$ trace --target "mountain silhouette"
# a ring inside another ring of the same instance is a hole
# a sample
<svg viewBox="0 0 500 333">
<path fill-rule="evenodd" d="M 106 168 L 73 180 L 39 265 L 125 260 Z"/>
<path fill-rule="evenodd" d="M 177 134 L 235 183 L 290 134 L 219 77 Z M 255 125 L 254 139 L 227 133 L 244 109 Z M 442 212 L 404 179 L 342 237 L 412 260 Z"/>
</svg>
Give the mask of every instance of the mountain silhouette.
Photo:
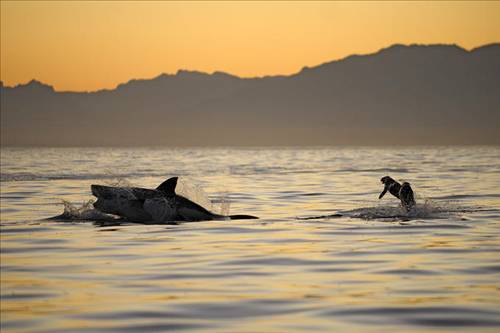
<svg viewBox="0 0 500 333">
<path fill-rule="evenodd" d="M 495 43 L 468 51 L 455 45 L 394 45 L 369 55 L 354 55 L 314 67 L 306 67 L 296 74 L 285 76 L 268 76 L 256 78 L 242 78 L 222 72 L 206 73 L 182 70 L 173 75 L 163 74 L 153 79 L 129 81 L 113 89 L 93 92 L 60 92 L 36 80 L 13 87 L 0 86 L 1 100 L 1 145 L 6 146 L 162 146 L 305 145 L 395 145 L 500 144 L 500 44 Z"/>
</svg>

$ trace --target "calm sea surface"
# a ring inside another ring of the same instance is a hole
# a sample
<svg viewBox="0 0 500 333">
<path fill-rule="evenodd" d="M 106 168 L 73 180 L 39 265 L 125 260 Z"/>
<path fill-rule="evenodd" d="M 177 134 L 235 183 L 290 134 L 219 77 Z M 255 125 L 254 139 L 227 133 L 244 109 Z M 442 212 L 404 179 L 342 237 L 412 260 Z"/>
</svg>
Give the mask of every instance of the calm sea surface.
<svg viewBox="0 0 500 333">
<path fill-rule="evenodd" d="M 419 148 L 196 149 L 107 149 L 1 149 L 1 333 L 20 332 L 375 332 L 500 331 L 500 147 Z M 260 216 L 260 220 L 216 221 L 168 225 L 116 224 L 78 221 L 89 217 L 90 184 L 126 184 L 154 188 L 166 178 L 181 175 L 183 187 L 197 202 L 206 202 L 201 189 L 215 202 L 213 209 L 232 214 L 250 214 Z M 386 175 L 410 182 L 417 194 L 418 208 L 407 216 L 400 211 L 397 199 L 389 195 L 377 200 L 382 188 L 379 179 Z M 68 219 L 60 221 L 45 220 L 64 212 L 63 200 L 71 202 L 66 208 Z"/>
</svg>

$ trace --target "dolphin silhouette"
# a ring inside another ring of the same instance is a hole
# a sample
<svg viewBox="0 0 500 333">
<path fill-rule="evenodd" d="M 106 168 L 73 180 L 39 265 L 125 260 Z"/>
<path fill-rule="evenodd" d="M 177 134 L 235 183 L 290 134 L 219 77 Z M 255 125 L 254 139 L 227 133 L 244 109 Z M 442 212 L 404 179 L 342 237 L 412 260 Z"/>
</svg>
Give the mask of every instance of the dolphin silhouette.
<svg viewBox="0 0 500 333">
<path fill-rule="evenodd" d="M 91 185 L 92 194 L 99 199 L 94 204 L 94 208 L 104 213 L 116 215 L 131 221 L 140 222 L 150 222 L 155 223 L 181 221 L 189 221 L 251 219 L 257 219 L 258 217 L 247 215 L 221 215 L 213 213 L 192 201 L 182 196 L 175 193 L 178 177 L 173 177 L 166 180 L 155 189 L 151 189 L 132 187 L 116 187 L 100 185 Z"/>
</svg>

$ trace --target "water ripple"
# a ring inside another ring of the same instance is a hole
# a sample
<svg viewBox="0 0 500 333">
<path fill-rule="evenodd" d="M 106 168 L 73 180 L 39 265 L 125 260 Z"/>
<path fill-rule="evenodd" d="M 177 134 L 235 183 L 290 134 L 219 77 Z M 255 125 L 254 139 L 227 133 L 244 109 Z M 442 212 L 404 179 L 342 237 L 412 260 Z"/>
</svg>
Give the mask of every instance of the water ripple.
<svg viewBox="0 0 500 333">
<path fill-rule="evenodd" d="M 368 324 L 391 324 L 394 320 L 413 325 L 425 326 L 460 327 L 469 327 L 473 326 L 482 327 L 495 327 L 500 326 L 500 320 L 498 320 L 500 312 L 485 310 L 479 310 L 474 308 L 458 307 L 360 307 L 360 308 L 337 310 L 324 312 L 323 315 L 328 316 L 334 316 L 340 319 L 344 319 L 351 320 Z"/>
<path fill-rule="evenodd" d="M 25 332 L 242 332 L 378 332 L 383 331 L 406 332 L 467 330 L 472 331 L 499 331 L 500 267 L 498 261 L 500 250 L 500 179 L 496 171 L 500 153 L 500 147 L 472 147 L 350 148 L 321 147 L 317 148 L 256 148 L 178 149 L 148 148 L 2 149 L 0 247 L 2 333 Z M 64 199 L 78 207 L 92 198 L 88 187 L 95 181 L 114 184 L 130 184 L 153 188 L 170 175 L 181 175 L 199 184 L 232 214 L 243 213 L 261 216 L 259 220 L 217 221 L 171 225 L 148 225 L 118 221 L 76 220 L 63 216 L 56 221 L 44 218 L 61 214 L 62 206 L 53 204 Z M 407 214 L 401 210 L 397 198 L 387 195 L 379 200 L 380 178 L 387 174 L 399 180 L 403 178 L 411 183 L 417 194 L 417 211 Z"/>
</svg>

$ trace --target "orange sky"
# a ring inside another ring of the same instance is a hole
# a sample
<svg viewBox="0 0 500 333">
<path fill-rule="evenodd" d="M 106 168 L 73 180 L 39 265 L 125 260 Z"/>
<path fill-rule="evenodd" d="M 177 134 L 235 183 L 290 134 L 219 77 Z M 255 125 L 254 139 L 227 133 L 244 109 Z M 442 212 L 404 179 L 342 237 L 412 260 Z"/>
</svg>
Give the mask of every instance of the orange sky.
<svg viewBox="0 0 500 333">
<path fill-rule="evenodd" d="M 295 73 L 305 66 L 312 66 L 355 53 L 370 53 L 395 43 L 455 43 L 468 49 L 492 42 L 500 42 L 500 2 L 208 2 L 79 2 L 5 1 L 1 0 L 1 80 L 8 86 L 26 82 L 34 78 L 52 85 L 58 90 L 82 91 L 113 87 L 132 78 L 151 78 L 163 73 L 175 73 L 179 68 L 210 72 L 219 70 L 245 77 Z"/>
</svg>

